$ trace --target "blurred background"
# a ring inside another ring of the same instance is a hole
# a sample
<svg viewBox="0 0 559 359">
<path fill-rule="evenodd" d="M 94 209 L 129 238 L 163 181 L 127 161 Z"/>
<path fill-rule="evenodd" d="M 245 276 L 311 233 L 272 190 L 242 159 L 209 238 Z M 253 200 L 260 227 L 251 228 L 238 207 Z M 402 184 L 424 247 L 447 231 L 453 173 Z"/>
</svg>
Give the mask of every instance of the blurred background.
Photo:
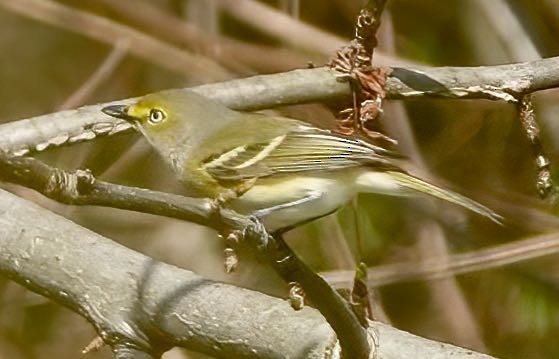
<svg viewBox="0 0 559 359">
<path fill-rule="evenodd" d="M 559 241 L 559 224 L 553 206 L 538 199 L 535 187 L 535 166 L 527 139 L 523 136 L 514 105 L 483 100 L 415 100 L 386 102 L 383 124 L 387 133 L 399 140 L 401 151 L 412 160 L 414 171 L 482 202 L 506 217 L 509 225 L 501 228 L 488 220 L 436 201 L 363 195 L 341 211 L 289 233 L 288 241 L 307 263 L 337 286 L 348 286 L 356 261 L 364 261 L 371 269 L 371 285 L 376 317 L 397 327 L 422 336 L 460 345 L 506 358 L 559 358 L 559 268 L 553 245 L 538 258 L 503 267 L 482 249 L 495 245 L 503 259 L 528 250 L 533 240 Z M 74 107 L 146 94 L 163 89 L 193 86 L 199 84 L 324 64 L 352 37 L 356 16 L 363 1 L 357 0 L 0 0 L 0 123 Z M 390 0 L 381 25 L 376 65 L 478 66 L 527 61 L 559 55 L 559 3 L 555 0 Z M 288 287 L 266 266 L 256 261 L 251 253 L 242 253 L 238 272 L 227 276 L 223 270 L 223 243 L 210 229 L 174 220 L 106 208 L 77 208 L 56 204 L 24 188 L 0 184 L 132 249 L 212 278 L 285 298 Z M 95 335 L 94 330 L 82 317 L 10 281 L 0 278 L 0 358 L 75 358 Z M 137 133 L 128 133 L 35 154 L 50 164 L 67 169 L 86 168 L 105 181 L 180 193 L 182 189 L 170 171 Z M 554 167 L 559 161 L 558 90 L 547 90 L 534 95 L 543 143 Z M 274 109 L 279 112 L 329 128 L 334 117 L 328 107 L 342 104 L 311 104 Z M 456 263 L 466 258 L 482 263 L 470 273 L 427 280 L 422 273 L 427 269 L 436 274 L 441 263 Z M 201 354 L 175 349 L 165 354 L 165 358 L 206 358 Z M 104 348 L 89 358 L 111 358 L 110 349 Z"/>
</svg>

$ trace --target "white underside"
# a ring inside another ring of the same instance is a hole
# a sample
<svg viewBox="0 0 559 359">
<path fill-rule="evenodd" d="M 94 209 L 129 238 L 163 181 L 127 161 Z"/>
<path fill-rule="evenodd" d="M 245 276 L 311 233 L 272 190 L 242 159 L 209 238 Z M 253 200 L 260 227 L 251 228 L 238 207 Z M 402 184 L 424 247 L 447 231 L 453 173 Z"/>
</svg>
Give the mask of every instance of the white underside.
<svg viewBox="0 0 559 359">
<path fill-rule="evenodd" d="M 260 210 L 301 200 L 307 197 L 308 201 L 273 211 L 262 218 L 267 228 L 272 231 L 276 229 L 283 228 L 331 213 L 345 204 L 360 192 L 383 193 L 393 195 L 402 195 L 406 194 L 399 185 L 392 181 L 389 174 L 378 172 L 349 170 L 344 173 L 337 172 L 336 174 L 313 177 L 302 176 L 285 178 L 259 180 L 253 187 L 242 196 L 231 203 L 231 207 L 247 214 Z"/>
</svg>

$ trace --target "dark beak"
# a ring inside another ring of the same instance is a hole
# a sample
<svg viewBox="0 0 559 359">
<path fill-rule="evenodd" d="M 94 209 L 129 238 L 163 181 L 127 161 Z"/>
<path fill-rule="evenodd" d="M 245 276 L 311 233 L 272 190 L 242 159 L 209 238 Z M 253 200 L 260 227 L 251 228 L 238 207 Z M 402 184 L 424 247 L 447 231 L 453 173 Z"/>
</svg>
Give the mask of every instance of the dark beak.
<svg viewBox="0 0 559 359">
<path fill-rule="evenodd" d="M 133 121 L 134 119 L 133 117 L 129 116 L 127 112 L 128 110 L 128 106 L 124 105 L 109 105 L 111 106 L 103 107 L 102 112 L 110 116 L 117 118 L 123 119 L 129 121 Z"/>
</svg>

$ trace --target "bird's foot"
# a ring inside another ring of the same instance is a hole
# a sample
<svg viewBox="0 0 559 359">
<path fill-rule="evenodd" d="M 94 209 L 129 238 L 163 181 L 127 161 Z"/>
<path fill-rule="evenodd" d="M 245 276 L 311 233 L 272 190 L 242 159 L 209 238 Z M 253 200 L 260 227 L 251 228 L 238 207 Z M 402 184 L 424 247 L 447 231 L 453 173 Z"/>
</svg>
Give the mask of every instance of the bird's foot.
<svg viewBox="0 0 559 359">
<path fill-rule="evenodd" d="M 224 250 L 224 265 L 226 273 L 229 274 L 233 272 L 238 266 L 239 261 L 236 250 L 236 246 L 238 245 L 240 239 L 239 236 L 240 231 L 236 230 L 228 233 L 225 237 L 226 247 Z"/>
<path fill-rule="evenodd" d="M 294 310 L 300 310 L 304 307 L 305 295 L 304 291 L 300 284 L 296 282 L 291 282 L 287 285 L 289 285 L 289 292 L 288 301 L 291 306 Z"/>
</svg>

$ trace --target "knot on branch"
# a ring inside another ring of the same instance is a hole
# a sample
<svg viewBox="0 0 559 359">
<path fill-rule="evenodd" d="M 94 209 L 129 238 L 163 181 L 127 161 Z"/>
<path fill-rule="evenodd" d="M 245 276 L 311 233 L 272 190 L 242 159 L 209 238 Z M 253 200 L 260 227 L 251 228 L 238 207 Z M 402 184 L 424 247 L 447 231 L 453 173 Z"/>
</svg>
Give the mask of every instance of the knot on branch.
<svg viewBox="0 0 559 359">
<path fill-rule="evenodd" d="M 48 178 L 45 188 L 45 193 L 46 195 L 58 198 L 70 203 L 78 200 L 83 195 L 88 193 L 93 187 L 95 179 L 89 170 L 77 170 L 73 172 L 68 172 L 57 168 L 53 168 L 52 172 Z"/>
</svg>

